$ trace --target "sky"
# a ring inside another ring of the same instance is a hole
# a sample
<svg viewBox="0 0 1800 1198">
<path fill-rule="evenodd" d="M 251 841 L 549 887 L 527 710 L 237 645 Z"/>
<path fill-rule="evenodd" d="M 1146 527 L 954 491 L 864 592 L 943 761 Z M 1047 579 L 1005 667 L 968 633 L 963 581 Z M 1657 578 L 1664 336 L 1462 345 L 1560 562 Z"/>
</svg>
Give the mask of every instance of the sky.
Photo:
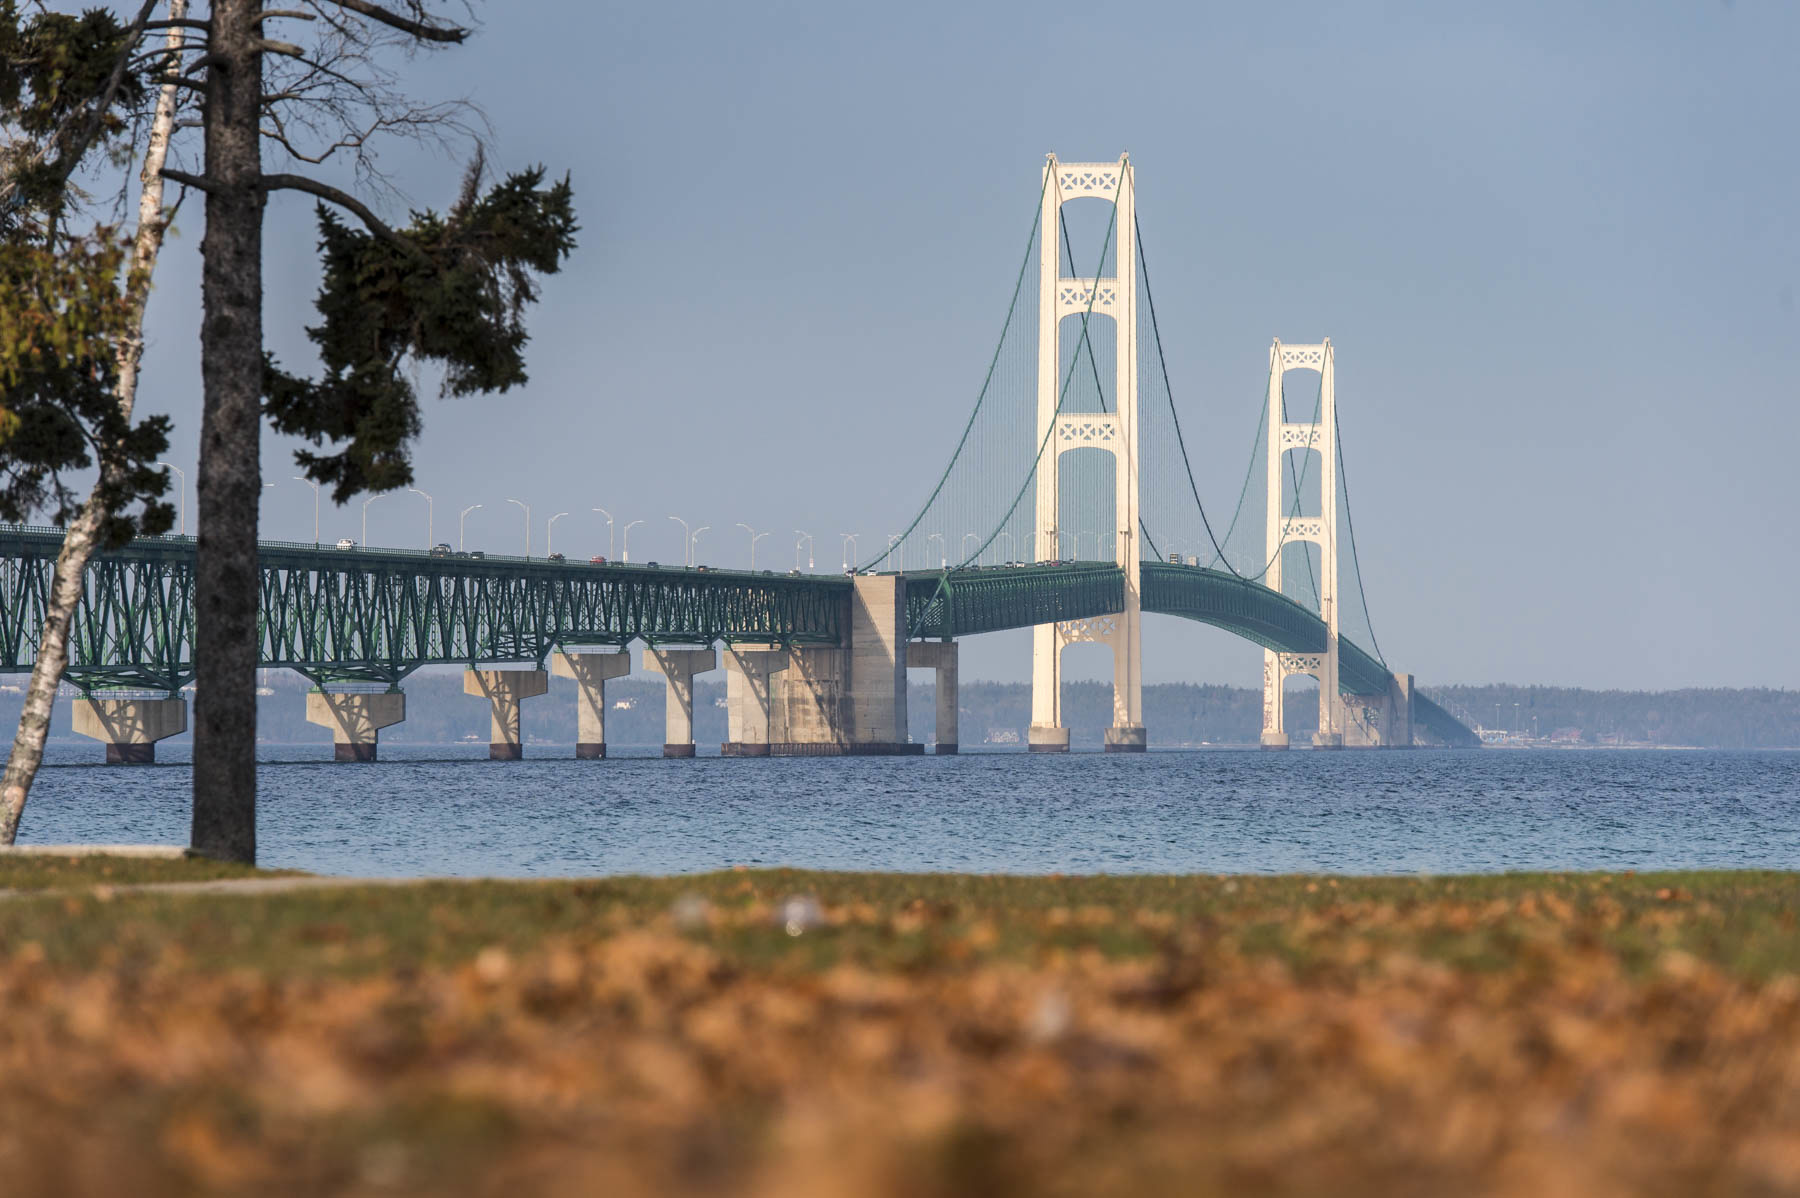
<svg viewBox="0 0 1800 1198">
<path fill-rule="evenodd" d="M 1334 342 L 1339 410 L 1368 604 L 1389 664 L 1426 684 L 1505 682 L 1639 689 L 1800 685 L 1795 532 L 1800 175 L 1791 115 L 1800 108 L 1800 7 L 1774 2 L 1423 4 L 475 4 L 481 27 L 468 44 L 398 64 L 419 99 L 468 98 L 485 113 L 499 170 L 541 163 L 574 181 L 581 246 L 530 316 L 529 385 L 499 397 L 428 399 L 415 465 L 422 497 L 397 492 L 367 506 L 368 544 L 455 543 L 463 508 L 468 546 L 518 553 L 530 504 L 534 553 L 556 512 L 555 547 L 573 556 L 608 552 L 604 507 L 632 531 L 632 560 L 681 560 L 680 518 L 702 525 L 701 560 L 744 565 L 748 524 L 766 530 L 757 565 L 791 565 L 796 529 L 813 530 L 821 569 L 839 565 L 841 531 L 875 542 L 913 516 L 947 460 L 993 351 L 1049 151 L 1070 162 L 1131 158 L 1171 378 L 1205 502 L 1229 511 L 1255 430 L 1271 339 Z M 191 526 L 200 410 L 198 248 L 204 220 L 198 198 L 183 208 L 151 301 L 140 410 L 171 413 Z M 313 364 L 304 334 L 318 280 L 311 201 L 281 193 L 267 209 L 265 338 L 290 369 Z M 1147 616 L 1144 679 L 1257 685 L 1261 651 L 1219 630 Z M 453 199 L 466 154 L 397 144 L 377 155 L 395 193 L 373 198 L 390 219 Z M 314 492 L 293 478 L 293 442 L 265 434 L 263 536 L 311 541 Z M 965 679 L 1028 679 L 1028 632 L 967 641 Z M 364 540 L 362 503 L 337 510 L 325 499 L 320 536 Z M 1106 649 L 1075 646 L 1070 676 L 1110 678 Z"/>
</svg>

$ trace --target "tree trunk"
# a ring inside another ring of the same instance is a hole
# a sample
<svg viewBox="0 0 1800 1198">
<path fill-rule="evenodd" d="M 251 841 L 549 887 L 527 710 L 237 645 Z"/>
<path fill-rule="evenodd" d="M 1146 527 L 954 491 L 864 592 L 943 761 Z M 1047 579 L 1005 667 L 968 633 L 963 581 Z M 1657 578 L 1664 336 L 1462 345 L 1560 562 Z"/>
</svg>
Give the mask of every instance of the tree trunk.
<svg viewBox="0 0 1800 1198">
<path fill-rule="evenodd" d="M 198 504 L 192 847 L 220 860 L 255 861 L 255 673 L 257 654 L 260 399 L 263 367 L 262 331 L 260 138 L 261 60 L 257 44 L 259 0 L 218 0 L 212 5 L 207 95 L 204 101 L 206 228 L 202 243 L 203 271 L 202 369 L 204 402 L 197 490 Z"/>
<path fill-rule="evenodd" d="M 84 569 L 95 547 L 98 531 L 107 515 L 98 484 L 68 530 L 54 570 L 50 601 L 13 749 L 0 782 L 0 844 L 14 844 L 28 793 L 42 760 L 56 694 L 67 663 L 68 636 L 74 610 L 81 596 Z M 130 330 L 118 348 L 118 405 L 126 419 L 131 417 L 143 347 L 143 323 L 150 282 L 166 229 L 162 208 L 164 189 L 162 174 L 179 98 L 176 85 L 165 85 L 159 92 L 142 170 L 139 219 L 128 275 L 126 298 L 131 309 Z M 167 45 L 172 52 L 180 49 L 186 30 L 178 25 L 168 30 Z M 178 20 L 186 17 L 187 0 L 170 0 L 169 16 Z"/>
</svg>

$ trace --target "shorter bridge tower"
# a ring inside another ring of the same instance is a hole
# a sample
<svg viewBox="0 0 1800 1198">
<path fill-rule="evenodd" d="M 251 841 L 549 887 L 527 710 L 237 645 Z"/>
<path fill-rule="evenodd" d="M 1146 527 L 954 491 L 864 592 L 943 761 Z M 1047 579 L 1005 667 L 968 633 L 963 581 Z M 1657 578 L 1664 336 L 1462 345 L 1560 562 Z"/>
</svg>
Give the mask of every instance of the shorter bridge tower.
<svg viewBox="0 0 1800 1198">
<path fill-rule="evenodd" d="M 1051 154 L 1046 162 L 1039 232 L 1040 254 L 1037 443 L 1044 451 L 1036 475 L 1035 559 L 1046 562 L 1061 557 L 1060 467 L 1063 454 L 1093 447 L 1112 454 L 1115 462 L 1115 560 L 1125 574 L 1125 606 L 1119 614 L 1035 626 L 1033 644 L 1032 718 L 1027 747 L 1034 752 L 1064 752 L 1069 748 L 1069 732 L 1061 720 L 1061 662 L 1064 649 L 1071 643 L 1096 642 L 1110 646 L 1114 660 L 1114 719 L 1104 736 L 1106 751 L 1143 752 L 1148 744 L 1142 716 L 1139 514 L 1137 267 L 1134 172 L 1127 154 L 1114 163 L 1064 164 Z M 1109 318 L 1116 324 L 1114 411 L 1073 414 L 1060 411 L 1064 394 L 1061 364 L 1060 323 L 1071 315 Z M 1102 197 L 1115 201 L 1113 244 L 1115 277 L 1066 278 L 1061 275 L 1062 206 L 1079 197 Z"/>
<path fill-rule="evenodd" d="M 1311 675 L 1319 680 L 1319 722 L 1314 748 L 1342 748 L 1345 715 L 1339 689 L 1339 626 L 1337 528 L 1337 456 L 1333 350 L 1328 338 L 1320 344 L 1289 345 L 1275 339 L 1270 352 L 1267 482 L 1268 488 L 1266 545 L 1269 563 L 1264 583 L 1278 592 L 1283 590 L 1283 546 L 1299 543 L 1317 544 L 1320 552 L 1319 613 L 1326 626 L 1326 643 L 1319 652 L 1293 653 L 1265 649 L 1262 748 L 1279 750 L 1290 747 L 1284 719 L 1284 682 L 1293 675 Z M 1282 399 L 1283 373 L 1291 369 L 1317 370 L 1321 377 L 1316 422 L 1287 420 Z M 1298 495 L 1288 489 L 1287 457 L 1294 453 L 1319 455 L 1320 512 L 1315 517 L 1298 513 Z"/>
</svg>

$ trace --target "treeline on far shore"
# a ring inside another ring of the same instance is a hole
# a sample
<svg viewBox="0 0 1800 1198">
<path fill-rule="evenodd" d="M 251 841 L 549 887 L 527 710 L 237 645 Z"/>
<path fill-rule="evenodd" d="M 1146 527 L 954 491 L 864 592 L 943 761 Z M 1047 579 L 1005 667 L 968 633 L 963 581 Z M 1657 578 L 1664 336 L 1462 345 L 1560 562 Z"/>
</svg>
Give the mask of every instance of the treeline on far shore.
<svg viewBox="0 0 1800 1198">
<path fill-rule="evenodd" d="M 1691 689 L 1656 693 L 1497 685 L 1422 688 L 1466 721 L 1572 747 L 1635 744 L 1728 748 L 1800 748 L 1800 691 L 1757 689 Z M 1255 744 L 1261 727 L 1261 691 L 1220 685 L 1164 684 L 1144 687 L 1144 717 L 1154 746 Z M 382 732 L 384 744 L 445 744 L 488 740 L 487 701 L 463 693 L 460 670 L 431 668 L 406 679 L 407 720 Z M 960 740 L 967 747 L 1021 745 L 1031 716 L 1029 684 L 964 682 L 960 695 Z M 622 747 L 660 744 L 664 735 L 664 689 L 659 679 L 623 679 L 608 684 L 607 740 Z M 269 671 L 258 709 L 258 739 L 273 743 L 328 742 L 331 733 L 305 721 L 306 681 L 290 673 Z M 1076 747 L 1097 748 L 1112 717 L 1111 684 L 1073 681 L 1064 687 L 1064 718 Z M 575 739 L 575 685 L 553 677 L 549 693 L 524 703 L 524 730 L 528 740 L 566 745 Z M 723 680 L 696 682 L 696 741 L 716 745 L 727 738 Z M 910 689 L 909 723 L 916 741 L 934 740 L 934 687 L 923 681 Z M 1303 689 L 1288 694 L 1286 724 L 1291 733 L 1306 734 L 1316 727 L 1316 691 Z M 16 726 L 24 677 L 0 679 L 0 723 L 9 734 Z M 50 735 L 57 739 L 72 739 L 68 697 L 58 699 Z"/>
</svg>

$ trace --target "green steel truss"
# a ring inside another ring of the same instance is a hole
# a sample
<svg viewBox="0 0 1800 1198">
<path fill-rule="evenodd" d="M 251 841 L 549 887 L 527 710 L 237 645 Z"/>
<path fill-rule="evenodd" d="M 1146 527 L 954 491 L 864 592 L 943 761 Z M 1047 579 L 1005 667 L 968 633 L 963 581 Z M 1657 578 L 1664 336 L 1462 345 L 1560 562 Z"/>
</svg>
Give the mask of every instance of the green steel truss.
<svg viewBox="0 0 1800 1198">
<path fill-rule="evenodd" d="M 559 645 L 700 642 L 743 640 L 795 644 L 839 644 L 848 622 L 848 578 L 549 562 L 541 559 L 436 557 L 422 551 L 343 550 L 265 541 L 261 547 L 260 664 L 297 670 L 319 682 L 396 682 L 423 665 L 542 661 Z M 170 537 L 143 539 L 91 560 L 71 639 L 68 680 L 79 687 L 175 690 L 192 678 L 194 540 Z M 38 646 L 60 529 L 0 529 L 0 673 L 29 670 Z"/>
<path fill-rule="evenodd" d="M 418 551 L 325 548 L 266 541 L 261 545 L 261 665 L 296 670 L 318 682 L 377 682 L 392 685 L 425 664 L 541 663 L 558 646 L 587 644 L 755 642 L 800 645 L 841 645 L 849 619 L 850 581 L 847 577 L 553 562 L 511 557 L 437 557 Z M 146 538 L 92 559 L 72 632 L 67 681 L 86 690 L 125 688 L 173 692 L 192 679 L 194 540 Z M 951 638 L 1118 612 L 1124 606 L 1124 574 L 1113 565 L 1080 563 L 906 573 L 906 620 L 912 637 Z M 1222 571 L 1146 562 L 1141 567 L 1142 610 L 1207 622 L 1279 652 L 1319 652 L 1325 645 L 1325 626 L 1315 613 L 1262 585 Z M 30 670 L 41 632 L 61 530 L 0 526 L 0 673 Z M 1384 665 L 1346 639 L 1340 642 L 1340 685 L 1347 694 L 1382 694 L 1391 679 Z M 1416 695 L 1415 718 L 1446 743 L 1469 743 L 1474 736 L 1442 708 Z"/>
<path fill-rule="evenodd" d="M 1117 567 L 1103 564 L 1070 564 L 1066 565 L 975 568 L 910 573 L 906 575 L 907 624 L 912 637 L 945 638 L 1097 616 L 1124 609 L 1124 574 Z"/>
</svg>

